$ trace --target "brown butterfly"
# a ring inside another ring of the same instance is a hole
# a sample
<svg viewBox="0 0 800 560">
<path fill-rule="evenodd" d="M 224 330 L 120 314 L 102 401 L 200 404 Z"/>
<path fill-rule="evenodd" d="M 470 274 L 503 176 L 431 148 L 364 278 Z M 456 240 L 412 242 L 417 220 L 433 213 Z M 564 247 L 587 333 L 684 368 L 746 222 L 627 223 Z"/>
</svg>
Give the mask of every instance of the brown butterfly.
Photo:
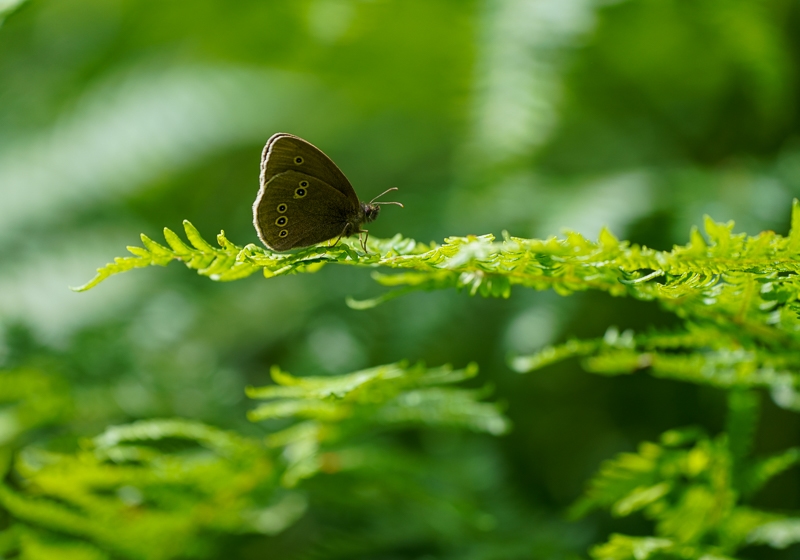
<svg viewBox="0 0 800 560">
<path fill-rule="evenodd" d="M 320 150 L 305 140 L 287 133 L 276 133 L 269 139 L 262 153 L 259 193 L 253 205 L 254 225 L 262 242 L 273 251 L 284 251 L 294 248 L 305 247 L 336 238 L 336 243 L 342 237 L 369 232 L 361 229 L 361 225 L 375 220 L 379 213 L 381 204 L 394 204 L 404 206 L 398 202 L 360 202 L 351 184 L 335 163 Z M 366 238 L 362 238 L 362 246 L 366 253 Z M 396 189 L 390 188 L 379 196 Z"/>
</svg>

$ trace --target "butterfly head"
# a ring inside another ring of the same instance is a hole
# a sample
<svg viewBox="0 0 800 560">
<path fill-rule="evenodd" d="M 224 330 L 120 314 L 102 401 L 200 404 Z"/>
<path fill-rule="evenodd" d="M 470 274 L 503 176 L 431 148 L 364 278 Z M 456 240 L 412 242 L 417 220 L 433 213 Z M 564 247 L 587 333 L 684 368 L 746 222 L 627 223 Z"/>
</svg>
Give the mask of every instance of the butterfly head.
<svg viewBox="0 0 800 560">
<path fill-rule="evenodd" d="M 366 203 L 362 202 L 361 205 L 364 216 L 363 221 L 367 223 L 375 220 L 378 216 L 380 212 L 380 206 L 376 204 L 370 203 Z"/>
<path fill-rule="evenodd" d="M 398 190 L 396 186 L 387 190 L 375 197 L 368 203 L 361 203 L 362 208 L 364 215 L 364 222 L 370 222 L 375 220 L 378 216 L 380 212 L 380 205 L 393 204 L 402 207 L 404 206 L 399 202 L 375 202 L 376 199 L 391 191 Z"/>
</svg>

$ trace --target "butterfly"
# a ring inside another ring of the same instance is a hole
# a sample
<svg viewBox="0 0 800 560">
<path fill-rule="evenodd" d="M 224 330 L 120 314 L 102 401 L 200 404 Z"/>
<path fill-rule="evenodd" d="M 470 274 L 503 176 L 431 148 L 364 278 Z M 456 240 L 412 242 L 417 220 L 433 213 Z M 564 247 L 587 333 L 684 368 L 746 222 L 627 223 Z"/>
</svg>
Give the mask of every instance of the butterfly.
<svg viewBox="0 0 800 560">
<path fill-rule="evenodd" d="M 375 220 L 380 212 L 380 204 L 404 205 L 398 202 L 374 202 L 377 198 L 397 188 L 389 189 L 368 203 L 360 202 L 351 184 L 334 162 L 319 149 L 310 143 L 296 136 L 286 133 L 278 133 L 269 138 L 262 153 L 259 193 L 253 205 L 254 226 L 262 242 L 271 250 L 280 251 L 309 246 L 336 238 L 336 243 L 340 238 L 356 234 L 368 234 L 368 230 L 362 230 L 361 225 Z M 366 238 L 362 238 L 362 246 L 366 253 Z"/>
</svg>

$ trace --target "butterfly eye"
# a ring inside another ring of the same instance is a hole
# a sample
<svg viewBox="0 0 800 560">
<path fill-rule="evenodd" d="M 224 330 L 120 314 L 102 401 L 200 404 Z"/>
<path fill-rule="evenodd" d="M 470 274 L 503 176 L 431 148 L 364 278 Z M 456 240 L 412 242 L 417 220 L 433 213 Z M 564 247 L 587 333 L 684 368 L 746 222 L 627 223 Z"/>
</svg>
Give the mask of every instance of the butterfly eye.
<svg viewBox="0 0 800 560">
<path fill-rule="evenodd" d="M 279 226 L 285 226 L 288 222 L 288 220 L 286 216 L 280 216 L 280 217 L 276 219 L 275 224 Z"/>
<path fill-rule="evenodd" d="M 300 156 L 296 156 L 294 159 L 295 164 L 300 165 L 304 163 L 304 158 Z"/>
<path fill-rule="evenodd" d="M 285 203 L 282 203 L 278 205 L 277 210 L 280 213 L 284 213 L 287 211 L 288 207 Z"/>
<path fill-rule="evenodd" d="M 301 198 L 305 197 L 307 193 L 306 189 L 302 187 L 298 187 L 295 191 L 295 193 L 294 197 L 297 198 Z"/>
<path fill-rule="evenodd" d="M 288 236 L 288 230 L 284 229 L 279 232 L 279 237 L 284 238 L 287 236 Z"/>
</svg>

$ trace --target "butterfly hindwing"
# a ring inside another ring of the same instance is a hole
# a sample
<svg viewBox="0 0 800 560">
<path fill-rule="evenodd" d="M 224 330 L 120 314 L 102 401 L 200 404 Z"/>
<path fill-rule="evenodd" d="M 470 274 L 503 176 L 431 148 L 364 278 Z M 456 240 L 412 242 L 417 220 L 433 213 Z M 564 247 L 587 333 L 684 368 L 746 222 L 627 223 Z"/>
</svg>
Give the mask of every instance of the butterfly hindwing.
<svg viewBox="0 0 800 560">
<path fill-rule="evenodd" d="M 254 206 L 254 224 L 261 240 L 270 248 L 277 251 L 283 251 L 296 247 L 308 246 L 338 237 L 344 232 L 348 219 L 357 209 L 345 195 L 322 180 L 310 175 L 292 170 L 273 175 L 262 187 Z"/>
<path fill-rule="evenodd" d="M 356 193 L 348 180 L 335 163 L 320 150 L 308 142 L 296 136 L 286 133 L 276 133 L 269 139 L 262 153 L 261 170 L 261 183 L 262 189 L 274 176 L 287 171 L 298 171 L 320 179 L 352 201 L 355 206 L 359 203 Z"/>
</svg>

